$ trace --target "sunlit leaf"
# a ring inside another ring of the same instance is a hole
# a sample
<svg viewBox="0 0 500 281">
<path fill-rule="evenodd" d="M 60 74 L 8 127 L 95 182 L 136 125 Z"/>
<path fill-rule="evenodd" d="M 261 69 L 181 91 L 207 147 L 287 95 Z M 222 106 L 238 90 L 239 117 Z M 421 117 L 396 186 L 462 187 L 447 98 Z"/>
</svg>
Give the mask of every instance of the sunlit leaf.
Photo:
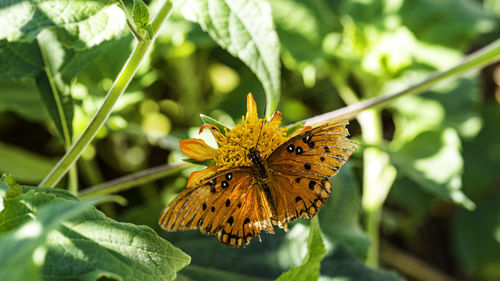
<svg viewBox="0 0 500 281">
<path fill-rule="evenodd" d="M 125 17 L 122 11 L 111 1 L 100 0 L 90 1 L 78 0 L 74 1 L 58 0 L 27 1 L 21 0 L 13 0 L 9 1 L 2 1 L 0 5 L 0 40 L 27 42 L 33 41 L 41 31 L 47 28 L 52 28 L 57 34 L 58 39 L 68 46 L 79 49 L 91 47 L 99 44 L 116 36 L 122 31 L 125 21 Z"/>
<path fill-rule="evenodd" d="M 308 240 L 307 245 L 308 250 L 306 255 L 301 265 L 290 270 L 282 274 L 277 280 L 280 281 L 298 281 L 302 280 L 306 281 L 311 280 L 317 280 L 319 277 L 320 263 L 326 251 L 321 235 L 321 231 L 319 225 L 318 217 L 314 217 L 311 221 Z"/>
<path fill-rule="evenodd" d="M 45 237 L 37 236 L 32 244 L 33 248 L 43 247 L 46 251 L 45 258 L 40 264 L 40 271 L 43 276 L 49 279 L 62 276 L 69 276 L 82 280 L 93 280 L 105 276 L 126 280 L 174 280 L 176 272 L 188 264 L 190 258 L 165 240 L 158 237 L 154 231 L 147 227 L 118 222 L 108 218 L 94 208 L 76 211 L 71 218 L 65 216 L 73 213 L 63 211 L 59 208 L 75 205 L 79 206 L 81 201 L 64 191 L 50 188 L 23 187 L 23 194 L 5 202 L 5 208 L 0 214 L 0 232 L 16 231 L 30 225 L 35 224 L 43 231 L 47 230 Z M 61 266 L 61 259 L 74 266 Z M 44 219 L 39 221 L 30 219 L 39 217 L 41 212 Z M 30 257 L 23 254 L 22 258 L 30 262 Z M 9 255 L 2 255 L 2 258 L 9 259 Z M 18 271 L 11 269 L 10 273 L 14 274 Z M 49 219 L 49 224 L 45 224 L 45 219 Z M 12 237 L 19 238 L 18 234 Z"/>
<path fill-rule="evenodd" d="M 186 18 L 200 24 L 218 44 L 243 61 L 257 76 L 265 89 L 267 99 L 266 116 L 271 116 L 277 106 L 280 94 L 280 79 L 279 46 L 278 38 L 273 25 L 270 5 L 266 1 L 248 0 L 235 0 L 231 1 L 215 0 L 176 0 Z"/>
<path fill-rule="evenodd" d="M 411 141 L 407 143 L 396 152 L 389 152 L 391 159 L 401 174 L 410 178 L 417 183 L 424 189 L 438 196 L 446 197 L 468 209 L 474 208 L 474 203 L 461 191 L 462 185 L 461 179 L 463 168 L 463 160 L 460 152 L 461 146 L 459 138 L 455 130 L 449 128 L 441 132 L 435 131 L 429 131 L 421 134 Z"/>
</svg>

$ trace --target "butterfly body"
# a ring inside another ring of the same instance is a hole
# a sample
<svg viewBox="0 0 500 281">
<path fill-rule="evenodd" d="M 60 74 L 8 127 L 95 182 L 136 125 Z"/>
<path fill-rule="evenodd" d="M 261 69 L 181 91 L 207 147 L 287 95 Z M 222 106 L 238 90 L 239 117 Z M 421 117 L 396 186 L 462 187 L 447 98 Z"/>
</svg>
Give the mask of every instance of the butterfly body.
<svg viewBox="0 0 500 281">
<path fill-rule="evenodd" d="M 266 179 L 268 176 L 268 170 L 267 172 L 268 167 L 266 167 L 265 163 L 261 157 L 261 155 L 259 151 L 255 149 L 250 149 L 248 154 L 247 156 L 252 163 L 253 164 L 252 168 L 254 172 L 254 174 L 256 174 L 261 177 L 259 178 Z"/>
<path fill-rule="evenodd" d="M 277 147 L 268 156 L 262 156 L 257 146 L 248 148 L 246 156 L 251 164 L 218 170 L 188 185 L 163 211 L 160 217 L 160 226 L 169 231 L 181 231 L 199 228 L 202 233 L 216 235 L 219 241 L 229 246 L 238 247 L 248 244 L 251 239 L 262 231 L 274 233 L 274 224 L 286 230 L 288 223 L 300 217 L 310 219 L 319 212 L 331 193 L 330 177 L 336 174 L 340 168 L 355 150 L 355 144 L 347 138 L 346 120 L 334 123 L 326 124 L 294 136 Z"/>
</svg>

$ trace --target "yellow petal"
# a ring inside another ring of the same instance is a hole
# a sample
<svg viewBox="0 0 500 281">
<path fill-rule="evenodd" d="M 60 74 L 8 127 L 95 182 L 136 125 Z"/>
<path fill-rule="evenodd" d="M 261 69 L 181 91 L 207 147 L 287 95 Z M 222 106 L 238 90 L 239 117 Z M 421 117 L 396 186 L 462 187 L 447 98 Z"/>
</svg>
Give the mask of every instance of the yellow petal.
<svg viewBox="0 0 500 281">
<path fill-rule="evenodd" d="M 247 96 L 247 111 L 246 118 L 247 122 L 253 123 L 258 121 L 258 119 L 257 106 L 252 94 L 250 92 Z"/>
<path fill-rule="evenodd" d="M 199 131 L 200 134 L 204 129 L 208 128 L 211 132 L 214 137 L 218 143 L 220 143 L 226 138 L 215 125 L 209 124 L 203 124 Z"/>
<path fill-rule="evenodd" d="M 210 166 L 200 171 L 196 171 L 191 173 L 189 179 L 188 178 L 188 183 L 187 185 L 188 187 L 199 183 L 199 182 L 215 173 L 219 168 L 216 166 Z"/>
<path fill-rule="evenodd" d="M 217 154 L 216 149 L 213 148 L 206 144 L 203 140 L 199 139 L 184 139 L 179 142 L 180 148 L 183 153 L 193 159 L 200 161 L 202 161 L 215 158 Z"/>
<path fill-rule="evenodd" d="M 273 123 L 274 125 L 278 127 L 281 123 L 282 117 L 282 113 L 278 111 L 275 111 L 269 123 Z"/>
<path fill-rule="evenodd" d="M 296 130 L 290 135 L 287 137 L 291 138 L 296 136 L 307 131 L 312 129 L 312 127 L 310 126 L 303 126 L 301 127 Z"/>
</svg>

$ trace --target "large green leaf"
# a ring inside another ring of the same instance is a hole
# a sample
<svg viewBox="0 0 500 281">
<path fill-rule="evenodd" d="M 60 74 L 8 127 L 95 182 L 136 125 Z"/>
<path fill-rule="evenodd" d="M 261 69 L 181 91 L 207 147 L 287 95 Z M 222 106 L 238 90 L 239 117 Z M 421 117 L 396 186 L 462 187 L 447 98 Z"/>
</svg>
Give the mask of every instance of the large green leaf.
<svg viewBox="0 0 500 281">
<path fill-rule="evenodd" d="M 43 29 L 50 28 L 54 29 L 57 33 L 58 39 L 66 45 L 78 49 L 90 47 L 97 45 L 116 36 L 122 31 L 125 21 L 125 17 L 120 8 L 114 5 L 114 1 L 98 0 L 76 0 L 72 1 L 62 0 L 45 0 L 37 1 L 15 0 L 0 1 L 0 40 L 30 42 L 34 40 Z"/>
<path fill-rule="evenodd" d="M 46 30 L 39 34 L 37 40 L 41 55 L 45 66 L 44 71 L 38 74 L 35 79 L 38 89 L 44 103 L 56 126 L 61 137 L 69 147 L 72 138 L 73 102 L 70 93 L 69 81 L 64 81 L 59 71 L 65 60 L 65 50 L 62 45 L 58 42 L 54 32 Z"/>
<path fill-rule="evenodd" d="M 319 225 L 318 217 L 316 215 L 311 221 L 309 232 L 309 236 L 307 246 L 308 250 L 306 255 L 301 265 L 297 267 L 295 267 L 284 273 L 276 281 L 298 281 L 302 280 L 306 281 L 313 280 L 318 280 L 319 277 L 320 263 L 326 251 L 321 235 L 321 231 Z"/>
<path fill-rule="evenodd" d="M 69 219 L 92 206 L 89 202 L 79 201 L 63 201 L 42 206 L 36 213 L 32 213 L 34 219 L 26 223 L 1 236 L 0 237 L 0 250 L 3 254 L 0 258 L 0 280 L 48 280 L 42 278 L 40 270 L 46 257 L 47 250 L 46 246 L 47 238 L 52 232 L 58 230 L 61 226 L 60 222 Z"/>
<path fill-rule="evenodd" d="M 46 250 L 45 258 L 40 268 L 45 280 L 96 280 L 101 277 L 109 277 L 119 280 L 174 280 L 176 272 L 188 264 L 190 260 L 188 256 L 165 240 L 158 237 L 154 231 L 147 227 L 118 222 L 108 218 L 93 207 L 85 211 L 80 211 L 71 218 L 59 217 L 62 208 L 72 204 L 79 204 L 79 200 L 65 191 L 48 188 L 23 187 L 23 194 L 4 202 L 5 208 L 0 214 L 0 233 L 4 233 L 4 237 L 18 228 L 22 229 L 33 222 L 32 217 L 39 217 L 41 212 L 46 217 L 45 213 L 52 219 L 48 222 L 57 223 L 57 231 L 47 232 L 46 239 L 35 242 Z M 9 270 L 14 274 L 23 267 L 13 267 Z M 41 220 L 40 227 L 48 227 Z M 23 256 L 25 260 L 30 260 L 30 256 Z M 6 260 L 10 257 L 2 255 Z"/>
<path fill-rule="evenodd" d="M 230 1 L 218 0 L 176 0 L 178 5 L 186 18 L 201 25 L 219 45 L 244 62 L 255 74 L 261 82 L 266 93 L 267 101 L 266 113 L 269 117 L 277 107 L 280 94 L 280 71 L 278 38 L 274 29 L 270 6 L 266 1 L 248 0 L 234 0 Z"/>
<path fill-rule="evenodd" d="M 80 70 L 87 66 L 98 54 L 111 45 L 107 42 L 93 48 L 77 51 L 63 46 L 58 40 L 55 31 L 45 30 L 38 34 L 37 40 L 30 43 L 23 43 L 0 41 L 0 60 L 8 62 L 0 65 L 0 78 L 30 78 L 34 78 L 36 88 L 32 87 L 27 79 L 21 81 L 15 80 L 5 80 L 0 85 L 1 92 L 6 92 L 0 99 L 6 99 L 6 103 L 0 105 L 0 110 L 6 106 L 31 118 L 38 113 L 41 117 L 46 115 L 40 113 L 42 107 L 39 103 L 37 109 L 31 110 L 24 104 L 17 104 L 13 96 L 22 89 L 25 96 L 30 95 L 25 101 L 34 100 L 39 101 L 36 91 L 40 94 L 42 100 L 62 139 L 68 144 L 72 136 L 73 102 L 70 93 L 70 84 Z M 12 87 L 22 82 L 22 88 Z"/>
<path fill-rule="evenodd" d="M 0 30 L 0 60 L 7 63 L 2 63 L 0 67 L 0 78 L 10 78 L 33 77 L 47 109 L 61 137 L 68 146 L 71 141 L 72 135 L 73 105 L 69 90 L 69 84 L 79 71 L 89 63 L 101 49 L 96 47 L 121 33 L 124 26 L 124 13 L 111 1 L 98 0 L 86 1 L 73 1 L 57 0 L 31 1 L 13 0 L 0 3 L 0 26 L 5 27 Z"/>
</svg>

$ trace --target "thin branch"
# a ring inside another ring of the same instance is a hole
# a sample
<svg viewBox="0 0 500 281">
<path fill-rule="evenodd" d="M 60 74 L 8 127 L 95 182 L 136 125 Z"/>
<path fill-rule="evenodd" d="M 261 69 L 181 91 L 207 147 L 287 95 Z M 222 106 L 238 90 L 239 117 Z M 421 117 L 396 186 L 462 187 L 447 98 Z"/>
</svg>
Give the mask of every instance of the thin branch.
<svg viewBox="0 0 500 281">
<path fill-rule="evenodd" d="M 172 5 L 170 1 L 166 1 L 161 8 L 152 23 L 153 36 L 152 40 L 147 40 L 139 41 L 135 48 L 119 74 L 101 106 L 94 116 L 92 120 L 85 130 L 71 147 L 39 185 L 51 187 L 55 186 L 77 160 L 88 145 L 92 141 L 99 130 L 105 123 L 118 99 L 125 90 L 135 74 L 141 62 L 146 55 L 151 46 L 152 46 L 160 27 L 170 14 L 172 10 Z"/>
<path fill-rule="evenodd" d="M 115 193 L 129 189 L 133 187 L 159 179 L 176 173 L 189 167 L 193 166 L 192 164 L 182 163 L 184 164 L 170 165 L 166 164 L 148 169 L 132 174 L 103 183 L 81 191 L 78 195 L 81 199 L 93 197 L 99 195 L 110 194 Z"/>
<path fill-rule="evenodd" d="M 401 91 L 395 93 L 374 98 L 357 103 L 317 116 L 302 121 L 300 122 L 305 122 L 305 125 L 316 125 L 341 119 L 351 118 L 364 110 L 370 108 L 382 106 L 402 96 L 419 93 L 424 91 L 441 82 L 448 78 L 455 77 L 469 71 L 481 68 L 500 59 L 500 39 L 499 39 L 464 58 L 462 62 L 455 66 L 443 72 L 436 72 L 423 81 L 413 85 Z"/>
</svg>

